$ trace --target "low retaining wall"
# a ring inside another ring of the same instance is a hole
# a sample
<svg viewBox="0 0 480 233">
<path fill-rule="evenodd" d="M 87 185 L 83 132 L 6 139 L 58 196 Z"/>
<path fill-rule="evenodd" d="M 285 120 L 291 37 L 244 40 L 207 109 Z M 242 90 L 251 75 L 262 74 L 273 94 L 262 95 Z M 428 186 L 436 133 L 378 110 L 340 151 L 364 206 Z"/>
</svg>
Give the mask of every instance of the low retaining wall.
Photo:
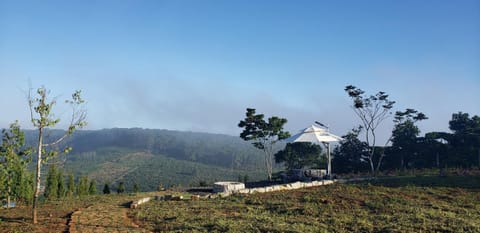
<svg viewBox="0 0 480 233">
<path fill-rule="evenodd" d="M 336 180 L 320 180 L 322 181 L 302 182 L 297 182 L 285 184 L 276 185 L 263 187 L 253 188 L 246 188 L 226 191 L 224 192 L 217 193 L 218 196 L 223 197 L 238 193 L 241 194 L 248 194 L 261 193 L 286 190 L 291 190 L 310 187 L 320 186 L 325 185 L 329 185 L 334 183 L 338 181 Z M 208 196 L 211 198 L 214 196 Z"/>
<path fill-rule="evenodd" d="M 244 183 L 236 182 L 216 182 L 213 187 L 213 191 L 216 193 L 234 192 L 236 191 L 243 190 L 245 189 L 245 185 Z"/>
</svg>

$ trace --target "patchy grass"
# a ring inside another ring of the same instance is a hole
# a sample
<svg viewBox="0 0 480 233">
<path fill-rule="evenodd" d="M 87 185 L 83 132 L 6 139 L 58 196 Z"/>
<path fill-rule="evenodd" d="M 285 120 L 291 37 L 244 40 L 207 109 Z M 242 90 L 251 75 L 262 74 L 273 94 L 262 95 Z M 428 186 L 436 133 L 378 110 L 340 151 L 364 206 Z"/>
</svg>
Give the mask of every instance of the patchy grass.
<svg viewBox="0 0 480 233">
<path fill-rule="evenodd" d="M 39 219 L 38 224 L 31 224 L 31 206 L 21 206 L 10 209 L 0 209 L 0 232 L 69 232 L 68 223 L 71 219 L 72 214 L 79 209 L 83 213 L 75 218 L 75 228 L 76 232 L 93 232 L 88 229 L 92 226 L 99 228 L 114 228 L 118 226 L 128 226 L 129 222 L 121 222 L 127 218 L 122 218 L 122 209 L 125 210 L 124 205 L 137 198 L 146 195 L 155 195 L 151 193 L 141 193 L 143 194 L 133 195 L 128 194 L 120 195 L 113 194 L 109 195 L 101 195 L 89 196 L 81 198 L 70 198 L 54 201 L 48 201 L 39 205 L 38 215 Z M 91 211 L 96 209 L 100 211 Z"/>
<path fill-rule="evenodd" d="M 223 199 L 192 201 L 152 201 L 129 213 L 139 225 L 151 231 L 160 232 L 166 231 L 207 232 L 480 232 L 480 184 L 478 176 L 441 177 L 408 177 L 380 179 L 367 183 L 341 184 L 291 191 L 286 191 L 243 196 L 234 196 Z"/>
<path fill-rule="evenodd" d="M 371 181 L 351 184 L 341 184 L 291 191 L 286 191 L 243 196 L 234 196 L 223 199 L 211 199 L 195 201 L 151 201 L 134 210 L 124 208 L 128 202 L 144 196 L 163 195 L 167 193 L 143 193 L 136 195 L 102 195 L 41 203 L 39 211 L 39 224 L 35 225 L 31 224 L 31 207 L 19 207 L 9 210 L 0 208 L 0 232 L 66 232 L 69 219 L 73 212 L 80 210 L 75 217 L 73 232 L 144 232 L 142 228 L 154 232 L 342 232 L 480 232 L 480 176 L 476 175 L 448 175 L 447 177 L 427 176 L 386 177 Z M 132 217 L 140 229 L 131 222 Z"/>
<path fill-rule="evenodd" d="M 74 198 L 62 201 L 53 201 L 45 203 L 40 203 L 38 211 L 38 218 L 39 223 L 35 225 L 31 223 L 32 221 L 31 215 L 32 213 L 31 206 L 20 206 L 10 209 L 0 209 L 0 232 L 63 232 L 67 230 L 67 222 L 71 213 L 77 209 L 85 208 L 93 201 L 96 199 L 92 198 L 72 199 Z"/>
</svg>

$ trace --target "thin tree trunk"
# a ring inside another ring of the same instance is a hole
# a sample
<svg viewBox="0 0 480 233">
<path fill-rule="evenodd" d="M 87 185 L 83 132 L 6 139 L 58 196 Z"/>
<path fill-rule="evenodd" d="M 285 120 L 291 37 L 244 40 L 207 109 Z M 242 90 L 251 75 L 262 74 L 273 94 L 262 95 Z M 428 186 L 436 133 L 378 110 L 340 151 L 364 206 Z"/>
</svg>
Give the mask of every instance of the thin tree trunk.
<svg viewBox="0 0 480 233">
<path fill-rule="evenodd" d="M 371 173 L 373 177 L 375 172 L 373 161 L 373 158 L 371 157 L 369 157 L 369 161 L 371 169 Z"/>
<path fill-rule="evenodd" d="M 37 204 L 40 191 L 41 173 L 42 154 L 43 136 L 43 128 L 39 128 L 38 146 L 37 149 L 37 163 L 36 176 L 36 180 L 34 194 L 33 201 L 32 216 L 32 220 L 35 225 L 38 222 L 37 217 Z"/>
<path fill-rule="evenodd" d="M 377 162 L 376 173 L 378 173 L 379 172 L 382 161 L 384 156 L 385 156 L 383 152 L 380 156 L 378 163 Z"/>
</svg>

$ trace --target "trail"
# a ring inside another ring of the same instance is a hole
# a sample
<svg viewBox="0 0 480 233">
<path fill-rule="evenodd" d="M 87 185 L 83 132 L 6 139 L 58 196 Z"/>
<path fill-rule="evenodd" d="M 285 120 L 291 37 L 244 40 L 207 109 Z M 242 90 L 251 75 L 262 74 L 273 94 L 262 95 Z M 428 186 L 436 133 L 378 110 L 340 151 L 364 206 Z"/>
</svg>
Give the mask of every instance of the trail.
<svg viewBox="0 0 480 233">
<path fill-rule="evenodd" d="M 84 209 L 79 210 L 73 213 L 68 228 L 68 232 L 73 233 L 92 233 L 115 232 L 121 233 L 125 232 L 134 233 L 140 232 L 144 233 L 149 231 L 138 227 L 132 220 L 127 217 L 128 208 L 125 204 L 125 201 L 118 201 L 114 203 L 99 203 Z"/>
</svg>

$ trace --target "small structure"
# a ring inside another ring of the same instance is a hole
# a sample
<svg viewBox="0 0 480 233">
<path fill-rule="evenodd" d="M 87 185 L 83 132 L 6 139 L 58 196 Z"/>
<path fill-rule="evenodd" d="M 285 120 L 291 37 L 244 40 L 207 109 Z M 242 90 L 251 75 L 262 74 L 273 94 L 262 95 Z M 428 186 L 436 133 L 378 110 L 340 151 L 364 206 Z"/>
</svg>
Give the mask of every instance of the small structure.
<svg viewBox="0 0 480 233">
<path fill-rule="evenodd" d="M 215 184 L 214 182 L 213 191 L 216 193 L 229 193 L 245 189 L 245 184 L 240 182 L 216 182 Z"/>
<path fill-rule="evenodd" d="M 326 178 L 327 172 L 325 169 L 293 169 L 283 173 L 280 175 L 283 182 L 306 181 L 319 180 Z"/>
</svg>

